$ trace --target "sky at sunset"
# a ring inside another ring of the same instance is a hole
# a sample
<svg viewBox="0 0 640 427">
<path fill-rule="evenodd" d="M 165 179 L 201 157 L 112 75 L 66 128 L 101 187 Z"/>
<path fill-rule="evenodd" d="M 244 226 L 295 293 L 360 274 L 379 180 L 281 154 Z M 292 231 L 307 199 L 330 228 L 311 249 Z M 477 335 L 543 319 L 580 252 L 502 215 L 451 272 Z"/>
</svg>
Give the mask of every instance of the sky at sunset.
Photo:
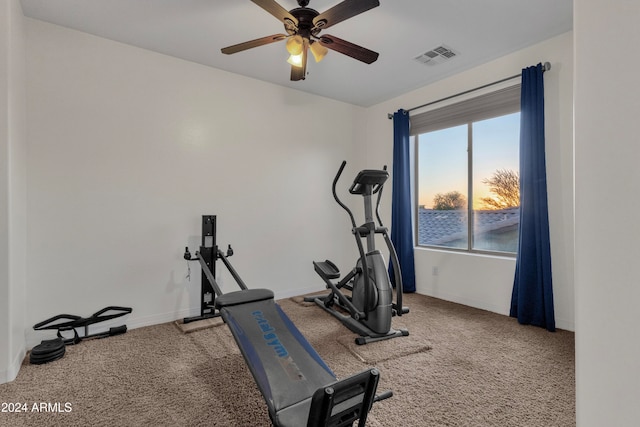
<svg viewBox="0 0 640 427">
<path fill-rule="evenodd" d="M 468 199 L 467 168 L 467 124 L 455 127 L 432 132 L 418 136 L 419 179 L 418 184 L 419 204 L 431 209 L 435 194 L 458 191 Z M 473 123 L 473 177 L 474 185 L 473 192 L 474 208 L 480 208 L 480 199 L 490 195 L 487 187 L 481 180 L 490 178 L 497 169 L 508 169 L 519 171 L 519 128 L 520 112 Z"/>
</svg>

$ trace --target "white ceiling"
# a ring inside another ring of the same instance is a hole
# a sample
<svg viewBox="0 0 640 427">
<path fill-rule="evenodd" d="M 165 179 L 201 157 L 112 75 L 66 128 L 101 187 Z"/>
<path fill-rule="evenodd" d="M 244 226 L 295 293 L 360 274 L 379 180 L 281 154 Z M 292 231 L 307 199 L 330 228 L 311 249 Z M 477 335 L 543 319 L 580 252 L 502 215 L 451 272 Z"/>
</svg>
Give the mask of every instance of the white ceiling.
<svg viewBox="0 0 640 427">
<path fill-rule="evenodd" d="M 361 106 L 370 106 L 573 29 L 573 0 L 380 0 L 380 6 L 326 29 L 322 34 L 330 34 L 378 52 L 380 58 L 370 66 L 331 50 L 322 62 L 316 64 L 310 56 L 306 81 L 291 82 L 284 41 L 229 55 L 221 54 L 220 48 L 277 33 L 284 33 L 284 27 L 276 18 L 249 0 L 21 0 L 24 15 L 139 47 L 235 73 Z M 459 56 L 435 66 L 420 64 L 412 58 L 443 44 L 455 51 Z M 322 12 L 337 4 L 340 0 L 311 0 L 308 6 Z M 286 10 L 298 7 L 296 0 L 277 0 Z M 545 62 L 545 57 L 533 60 Z"/>
</svg>

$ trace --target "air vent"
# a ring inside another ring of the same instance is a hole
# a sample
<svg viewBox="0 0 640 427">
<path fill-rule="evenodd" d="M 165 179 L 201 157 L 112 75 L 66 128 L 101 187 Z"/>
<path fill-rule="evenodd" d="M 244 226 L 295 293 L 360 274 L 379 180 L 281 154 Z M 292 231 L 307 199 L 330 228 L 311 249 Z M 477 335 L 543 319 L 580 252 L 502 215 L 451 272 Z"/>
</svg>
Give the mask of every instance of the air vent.
<svg viewBox="0 0 640 427">
<path fill-rule="evenodd" d="M 457 56 L 457 53 L 451 49 L 443 45 L 441 45 L 418 56 L 413 59 L 422 64 L 432 65 L 436 65 Z"/>
</svg>

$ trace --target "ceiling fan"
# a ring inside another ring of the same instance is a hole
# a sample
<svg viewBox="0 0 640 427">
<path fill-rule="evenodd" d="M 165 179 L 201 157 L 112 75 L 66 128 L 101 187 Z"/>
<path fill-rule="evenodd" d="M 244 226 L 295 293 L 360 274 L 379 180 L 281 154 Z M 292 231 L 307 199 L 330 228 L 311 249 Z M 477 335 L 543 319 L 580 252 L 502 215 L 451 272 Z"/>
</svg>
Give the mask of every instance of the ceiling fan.
<svg viewBox="0 0 640 427">
<path fill-rule="evenodd" d="M 328 34 L 318 34 L 324 29 L 378 6 L 379 0 L 345 0 L 322 13 L 307 7 L 309 0 L 296 0 L 300 7 L 287 11 L 274 0 L 250 0 L 274 16 L 282 22 L 287 34 L 276 34 L 226 47 L 220 50 L 225 54 L 232 54 L 256 47 L 280 41 L 287 40 L 286 45 L 287 50 L 291 55 L 288 61 L 291 65 L 291 81 L 304 80 L 306 75 L 307 51 L 310 50 L 317 63 L 325 56 L 329 49 L 343 54 L 365 63 L 370 64 L 377 60 L 378 53 Z"/>
</svg>

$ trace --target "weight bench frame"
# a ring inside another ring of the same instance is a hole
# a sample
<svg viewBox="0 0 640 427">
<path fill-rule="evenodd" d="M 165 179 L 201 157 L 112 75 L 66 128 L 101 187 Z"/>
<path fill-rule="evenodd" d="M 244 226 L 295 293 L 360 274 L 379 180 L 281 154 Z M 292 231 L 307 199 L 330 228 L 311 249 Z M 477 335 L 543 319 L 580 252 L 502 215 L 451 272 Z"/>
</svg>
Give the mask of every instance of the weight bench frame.
<svg viewBox="0 0 640 427">
<path fill-rule="evenodd" d="M 196 253 L 196 257 L 192 258 L 187 248 L 184 257 L 188 260 L 199 261 L 202 271 L 202 277 L 214 292 L 212 304 L 208 308 L 211 314 L 219 315 L 228 326 L 267 404 L 270 418 L 274 426 L 283 427 L 333 427 L 352 426 L 357 419 L 359 427 L 364 427 L 368 413 L 374 402 L 393 396 L 390 391 L 376 397 L 376 391 L 380 375 L 377 369 L 371 368 L 347 378 L 339 380 L 276 302 L 272 291 L 267 289 L 248 289 L 226 258 L 233 253 L 230 246 L 226 255 L 215 245 L 215 233 Z M 216 259 L 221 259 L 236 281 L 241 290 L 224 294 L 221 290 L 211 270 Z M 215 215 L 203 216 L 203 230 L 215 230 Z"/>
</svg>

